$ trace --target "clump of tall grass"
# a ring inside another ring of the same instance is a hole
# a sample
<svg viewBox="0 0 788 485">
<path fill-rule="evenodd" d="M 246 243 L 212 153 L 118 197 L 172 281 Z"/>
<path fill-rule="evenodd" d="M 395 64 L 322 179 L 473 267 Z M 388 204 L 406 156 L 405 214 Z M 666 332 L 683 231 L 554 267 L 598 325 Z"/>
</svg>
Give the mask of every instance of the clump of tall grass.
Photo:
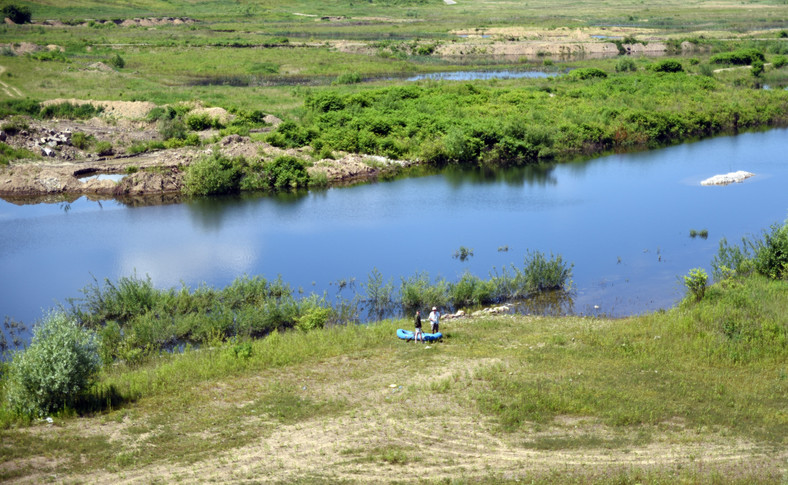
<svg viewBox="0 0 788 485">
<path fill-rule="evenodd" d="M 4 142 L 0 142 L 0 165 L 7 165 L 13 160 L 34 158 L 37 156 L 32 152 L 23 148 L 14 148 Z"/>
<path fill-rule="evenodd" d="M 99 106 L 95 106 L 89 103 L 79 104 L 75 104 L 67 102 L 52 104 L 42 107 L 40 111 L 40 116 L 46 119 L 50 118 L 71 119 L 88 119 L 97 116 L 103 112 L 103 107 Z"/>
<path fill-rule="evenodd" d="M 511 274 L 505 266 L 500 273 L 496 272 L 492 279 L 495 283 L 497 292 L 501 297 L 511 299 L 525 298 L 532 294 L 539 292 L 568 289 L 571 285 L 571 280 L 573 264 L 567 264 L 560 255 L 551 254 L 549 259 L 544 253 L 537 251 L 526 253 L 522 270 L 511 264 Z"/>
</svg>

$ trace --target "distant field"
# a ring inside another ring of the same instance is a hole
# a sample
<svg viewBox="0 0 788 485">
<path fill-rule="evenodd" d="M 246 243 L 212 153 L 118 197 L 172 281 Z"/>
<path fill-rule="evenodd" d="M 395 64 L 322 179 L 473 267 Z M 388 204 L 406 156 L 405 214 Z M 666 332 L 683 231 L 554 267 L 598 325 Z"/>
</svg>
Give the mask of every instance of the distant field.
<svg viewBox="0 0 788 485">
<path fill-rule="evenodd" d="M 456 5 L 445 5 L 442 0 L 385 0 L 361 2 L 335 0 L 321 1 L 297 0 L 293 1 L 273 0 L 227 2 L 223 1 L 205 1 L 201 2 L 152 0 L 131 2 L 73 1 L 67 3 L 50 1 L 21 2 L 30 5 L 35 19 L 58 18 L 62 19 L 155 16 L 188 16 L 204 20 L 227 22 L 275 31 L 295 27 L 318 31 L 334 24 L 341 28 L 343 23 L 354 21 L 353 27 L 364 27 L 357 22 L 374 21 L 358 17 L 384 17 L 402 21 L 381 30 L 404 31 L 447 31 L 455 28 L 506 25 L 580 26 L 602 24 L 646 25 L 653 28 L 678 29 L 717 27 L 736 30 L 784 27 L 785 3 L 777 0 L 755 1 L 682 1 L 674 0 L 645 3 L 641 1 L 627 0 L 594 2 L 537 0 L 525 2 L 494 0 L 459 0 Z M 332 22 L 319 22 L 320 17 L 345 16 L 351 18 Z M 416 24 L 427 24 L 431 28 L 425 28 Z"/>
</svg>

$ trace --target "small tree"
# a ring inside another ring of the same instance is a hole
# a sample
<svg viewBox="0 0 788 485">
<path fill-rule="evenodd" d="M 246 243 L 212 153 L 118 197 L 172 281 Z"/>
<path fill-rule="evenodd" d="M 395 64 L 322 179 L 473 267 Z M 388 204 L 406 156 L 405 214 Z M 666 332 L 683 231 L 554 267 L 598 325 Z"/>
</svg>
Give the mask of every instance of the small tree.
<svg viewBox="0 0 788 485">
<path fill-rule="evenodd" d="M 6 396 L 11 408 L 22 415 L 41 416 L 74 404 L 81 393 L 88 389 L 100 367 L 100 361 L 97 342 L 93 333 L 77 325 L 77 323 L 62 312 L 53 312 L 47 316 L 43 323 L 34 328 L 34 334 L 30 345 L 25 351 L 15 354 L 9 367 Z"/>
<path fill-rule="evenodd" d="M 125 65 L 125 60 L 119 55 L 121 54 L 116 53 L 115 56 L 110 59 L 109 62 L 111 65 L 118 69 L 122 69 Z"/>
</svg>

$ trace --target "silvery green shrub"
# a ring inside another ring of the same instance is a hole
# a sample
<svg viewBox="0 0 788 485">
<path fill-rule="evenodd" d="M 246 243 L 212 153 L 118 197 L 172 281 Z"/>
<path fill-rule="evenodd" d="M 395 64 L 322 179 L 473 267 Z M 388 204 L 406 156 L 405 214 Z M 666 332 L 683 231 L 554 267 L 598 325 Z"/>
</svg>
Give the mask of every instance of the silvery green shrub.
<svg viewBox="0 0 788 485">
<path fill-rule="evenodd" d="M 79 326 L 63 312 L 54 312 L 49 314 L 41 324 L 35 327 L 30 346 L 25 350 L 15 354 L 9 366 L 6 396 L 11 408 L 22 415 L 41 416 L 74 404 L 77 397 L 89 387 L 100 367 L 100 360 L 97 342 L 94 333 Z"/>
</svg>

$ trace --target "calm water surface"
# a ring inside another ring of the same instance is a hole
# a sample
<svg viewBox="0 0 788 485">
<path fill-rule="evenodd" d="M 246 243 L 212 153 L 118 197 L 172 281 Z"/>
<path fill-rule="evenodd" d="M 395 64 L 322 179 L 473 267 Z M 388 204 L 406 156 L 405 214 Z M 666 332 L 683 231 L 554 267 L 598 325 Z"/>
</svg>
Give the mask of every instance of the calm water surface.
<svg viewBox="0 0 788 485">
<path fill-rule="evenodd" d="M 558 76 L 557 72 L 533 71 L 497 70 L 492 71 L 451 71 L 431 73 L 418 75 L 406 78 L 407 81 L 434 80 L 457 81 L 504 79 L 537 78 L 544 78 Z"/>
<path fill-rule="evenodd" d="M 150 276 L 157 287 L 212 285 L 220 288 L 243 274 L 282 278 L 303 291 L 335 294 L 337 280 L 355 278 L 358 286 L 374 268 L 395 281 L 423 271 L 455 281 L 466 270 L 485 278 L 493 268 L 521 264 L 528 249 L 559 253 L 574 265 L 573 313 L 620 315 L 648 312 L 673 305 L 684 294 L 677 278 L 696 266 L 708 269 L 721 237 L 734 241 L 786 219 L 788 205 L 788 129 L 775 130 L 719 138 L 643 153 L 605 156 L 588 162 L 509 172 L 495 176 L 458 172 L 324 191 L 300 197 L 215 199 L 174 205 L 130 208 L 115 202 L 92 202 L 83 198 L 69 205 L 45 204 L 18 206 L 0 200 L 0 313 L 31 324 L 56 303 L 80 295 L 79 290 L 97 279 L 114 279 L 133 274 Z M 701 187 L 702 178 L 743 169 L 757 175 L 743 183 L 720 187 Z M 474 256 L 464 263 L 452 257 L 461 245 L 473 249 Z M 691 230 L 708 229 L 709 239 L 689 238 Z"/>
</svg>

